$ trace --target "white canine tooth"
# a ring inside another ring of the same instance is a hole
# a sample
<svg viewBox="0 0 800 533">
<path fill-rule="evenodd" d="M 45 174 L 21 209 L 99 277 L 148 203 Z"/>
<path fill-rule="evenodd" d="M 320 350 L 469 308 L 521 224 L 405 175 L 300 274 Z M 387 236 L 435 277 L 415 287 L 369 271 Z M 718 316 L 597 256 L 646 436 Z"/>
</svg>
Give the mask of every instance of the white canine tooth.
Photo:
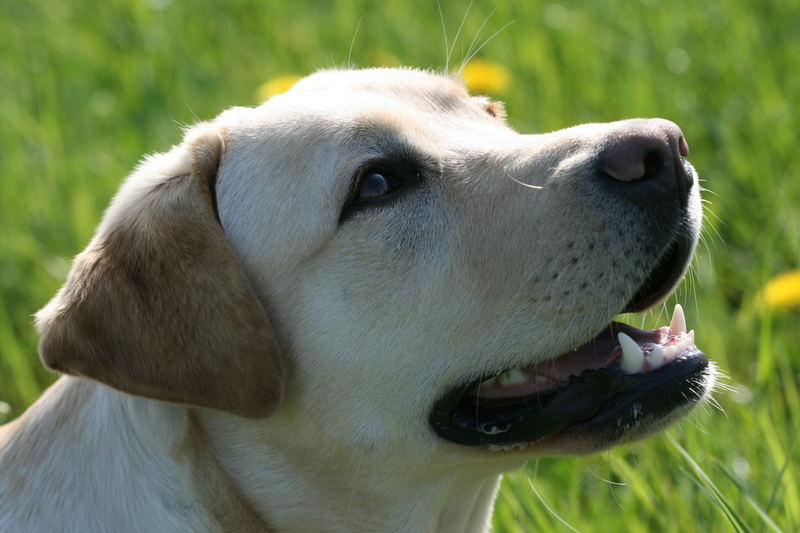
<svg viewBox="0 0 800 533">
<path fill-rule="evenodd" d="M 644 356 L 642 351 L 638 344 L 629 336 L 622 332 L 618 332 L 618 338 L 622 352 L 622 356 L 621 367 L 624 373 L 629 374 L 638 373 L 642 371 L 644 362 Z"/>
<path fill-rule="evenodd" d="M 673 314 L 670 325 L 670 333 L 674 335 L 680 335 L 686 333 L 686 321 L 684 312 L 680 304 L 676 304 L 674 308 Z"/>
<path fill-rule="evenodd" d="M 656 369 L 663 365 L 665 359 L 665 355 L 663 347 L 657 344 L 650 353 L 648 357 L 648 361 L 652 369 Z"/>
<path fill-rule="evenodd" d="M 509 369 L 498 376 L 498 382 L 501 386 L 505 386 L 518 385 L 523 383 L 527 381 L 529 376 L 521 371 L 517 369 Z"/>
</svg>

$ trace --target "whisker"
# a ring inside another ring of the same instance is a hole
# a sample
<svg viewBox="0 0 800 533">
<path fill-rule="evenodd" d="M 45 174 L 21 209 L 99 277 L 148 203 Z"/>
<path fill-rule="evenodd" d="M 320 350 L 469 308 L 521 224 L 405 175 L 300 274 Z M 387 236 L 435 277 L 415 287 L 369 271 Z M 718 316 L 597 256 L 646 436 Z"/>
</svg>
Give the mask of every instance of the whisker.
<svg viewBox="0 0 800 533">
<path fill-rule="evenodd" d="M 516 21 L 510 21 L 496 31 L 480 46 L 463 62 L 460 71 L 459 69 L 459 74 L 462 72 L 467 63 L 473 59 L 480 51 L 484 47 L 500 33 L 504 30 Z"/>
<path fill-rule="evenodd" d="M 478 40 L 484 28 L 496 10 L 494 7 L 490 12 L 484 19 L 482 23 L 478 29 L 466 52 L 466 56 L 470 56 L 470 55 Z M 462 56 L 462 65 L 458 72 L 460 72 L 463 70 L 465 63 L 469 61 L 467 59 L 466 62 Z"/>
<path fill-rule="evenodd" d="M 444 42 L 445 62 L 446 60 L 445 69 L 445 74 L 449 73 L 449 62 L 450 58 L 449 51 L 449 44 L 447 34 L 446 27 L 443 14 L 439 0 L 437 0 L 436 3 L 440 19 L 443 34 Z"/>
<path fill-rule="evenodd" d="M 575 533 L 579 533 L 581 532 L 567 522 L 550 507 L 545 501 L 533 484 L 529 476 L 527 476 L 527 480 L 531 488 L 539 501 L 551 515 L 561 522 L 565 526 Z"/>
<path fill-rule="evenodd" d="M 360 17 L 359 19 L 352 38 L 351 41 L 348 53 L 347 64 L 347 68 L 353 68 L 352 60 L 351 60 L 354 43 L 358 34 L 363 17 Z"/>
<path fill-rule="evenodd" d="M 447 59 L 448 71 L 451 57 L 457 42 L 460 36 L 466 20 L 468 16 L 472 6 L 474 0 L 470 0 L 463 17 L 460 23 L 456 34 L 452 42 L 449 50 L 447 55 Z"/>
</svg>

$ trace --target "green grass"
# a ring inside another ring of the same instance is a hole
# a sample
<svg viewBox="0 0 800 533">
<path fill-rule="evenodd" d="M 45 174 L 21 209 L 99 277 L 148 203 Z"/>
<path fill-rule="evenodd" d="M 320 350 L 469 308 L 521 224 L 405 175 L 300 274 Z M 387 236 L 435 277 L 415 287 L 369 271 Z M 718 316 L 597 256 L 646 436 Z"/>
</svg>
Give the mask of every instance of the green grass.
<svg viewBox="0 0 800 533">
<path fill-rule="evenodd" d="M 800 166 L 795 162 L 800 125 L 800 3 L 793 1 L 658 2 L 652 1 L 593 2 L 588 0 L 557 4 L 534 1 L 473 3 L 453 52 L 456 65 L 490 14 L 478 42 L 511 21 L 478 55 L 509 68 L 514 82 L 504 95 L 512 123 L 522 131 L 546 131 L 586 121 L 606 121 L 638 116 L 664 116 L 681 124 L 692 147 L 691 159 L 708 186 L 706 245 L 700 249 L 693 273 L 673 299 L 684 303 L 699 344 L 727 373 L 740 392 L 716 394 L 725 413 L 710 407 L 659 437 L 586 458 L 543 458 L 506 477 L 494 519 L 496 532 L 555 531 L 651 532 L 800 531 L 800 446 L 796 440 L 800 421 L 800 310 L 766 312 L 755 303 L 758 289 L 778 272 L 800 267 Z M 71 257 L 85 245 L 118 183 L 144 153 L 164 150 L 180 138 L 180 125 L 211 117 L 228 106 L 255 104 L 258 84 L 272 76 L 346 64 L 352 41 L 351 61 L 363 66 L 395 62 L 438 69 L 444 66 L 444 37 L 436 3 L 403 0 L 355 1 L 333 8 L 322 2 L 217 0 L 204 2 L 68 1 L 33 0 L 0 2 L 0 282 L 0 397 L 16 416 L 54 379 L 39 366 L 31 317 L 62 283 Z M 451 43 L 467 7 L 442 0 L 443 16 Z M 662 308 L 628 320 L 652 325 L 666 318 Z"/>
</svg>

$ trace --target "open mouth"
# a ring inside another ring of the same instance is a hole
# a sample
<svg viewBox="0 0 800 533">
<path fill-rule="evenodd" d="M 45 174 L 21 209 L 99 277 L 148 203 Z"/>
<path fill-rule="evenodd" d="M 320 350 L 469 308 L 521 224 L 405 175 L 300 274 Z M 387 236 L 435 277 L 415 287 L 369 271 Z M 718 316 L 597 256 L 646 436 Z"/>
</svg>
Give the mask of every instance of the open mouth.
<svg viewBox="0 0 800 533">
<path fill-rule="evenodd" d="M 676 305 L 670 325 L 653 330 L 643 330 L 615 321 L 594 338 L 579 348 L 555 359 L 521 368 L 510 369 L 491 377 L 479 379 L 449 392 L 434 407 L 430 421 L 439 436 L 456 443 L 466 445 L 507 445 L 533 442 L 566 430 L 584 432 L 607 431 L 610 424 L 620 430 L 620 435 L 605 435 L 605 439 L 617 440 L 631 423 L 649 417 L 654 420 L 663 418 L 679 407 L 698 401 L 704 394 L 708 360 L 694 345 L 694 331 L 687 331 L 682 307 Z"/>
</svg>

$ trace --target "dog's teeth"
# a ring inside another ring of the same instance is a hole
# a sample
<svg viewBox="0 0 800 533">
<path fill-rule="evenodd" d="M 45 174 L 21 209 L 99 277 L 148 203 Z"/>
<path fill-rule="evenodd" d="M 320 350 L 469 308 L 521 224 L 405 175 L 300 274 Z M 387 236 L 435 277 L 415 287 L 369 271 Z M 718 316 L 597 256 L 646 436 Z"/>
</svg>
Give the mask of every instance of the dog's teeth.
<svg viewBox="0 0 800 533">
<path fill-rule="evenodd" d="M 670 333 L 673 335 L 681 335 L 687 332 L 685 315 L 682 308 L 681 304 L 675 304 L 674 310 L 670 325 Z"/>
<path fill-rule="evenodd" d="M 665 361 L 665 355 L 663 347 L 657 344 L 650 353 L 647 359 L 650 365 L 651 369 L 656 369 L 663 365 Z"/>
<path fill-rule="evenodd" d="M 498 384 L 502 386 L 507 386 L 518 385 L 527 382 L 530 377 L 528 374 L 521 371 L 517 369 L 509 369 L 498 376 Z"/>
<path fill-rule="evenodd" d="M 622 332 L 618 332 L 618 338 L 622 352 L 622 356 L 621 367 L 624 373 L 629 374 L 638 373 L 642 371 L 644 362 L 644 356 L 642 351 L 638 344 L 629 336 Z"/>
</svg>

